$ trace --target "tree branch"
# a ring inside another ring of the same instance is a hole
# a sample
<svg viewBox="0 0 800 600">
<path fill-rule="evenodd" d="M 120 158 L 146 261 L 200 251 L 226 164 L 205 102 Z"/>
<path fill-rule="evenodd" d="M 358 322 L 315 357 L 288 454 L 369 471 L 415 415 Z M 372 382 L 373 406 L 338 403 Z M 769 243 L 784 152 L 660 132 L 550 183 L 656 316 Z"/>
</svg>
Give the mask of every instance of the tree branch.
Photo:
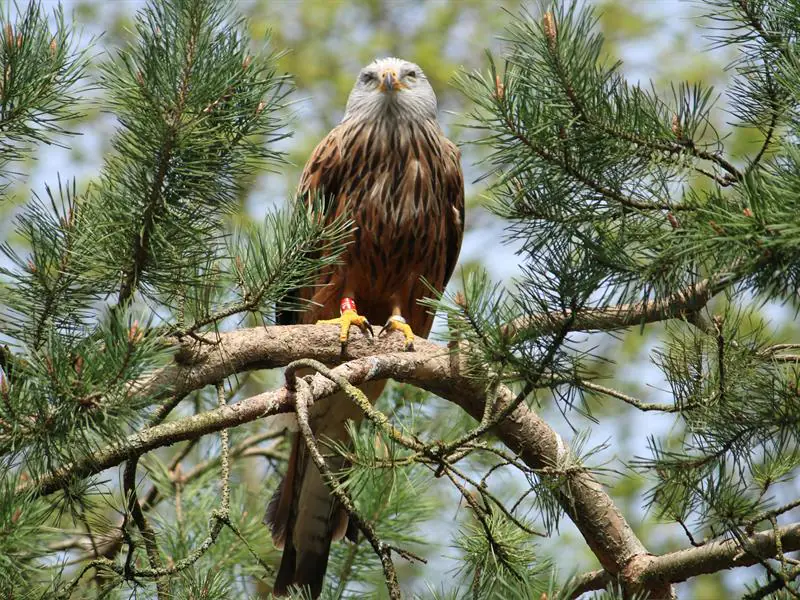
<svg viewBox="0 0 800 600">
<path fill-rule="evenodd" d="M 701 281 L 660 300 L 651 300 L 605 307 L 583 309 L 574 318 L 571 330 L 586 330 L 607 331 L 677 318 L 685 318 L 698 312 L 717 294 L 732 284 L 736 279 L 735 273 L 727 273 Z M 571 317 L 571 312 L 554 311 L 519 320 L 509 325 L 511 332 L 529 327 L 534 327 L 542 331 L 554 331 L 567 319 Z"/>
<path fill-rule="evenodd" d="M 602 394 L 619 399 L 641 411 L 654 411 L 670 413 L 678 412 L 682 409 L 674 404 L 646 403 L 623 393 L 617 390 L 600 385 L 590 381 L 580 381 L 576 384 L 583 389 Z"/>
<path fill-rule="evenodd" d="M 337 328 L 312 325 L 299 326 L 255 328 L 220 334 L 215 345 L 195 345 L 178 353 L 179 361 L 155 373 L 137 389 L 138 393 L 161 397 L 179 395 L 211 384 L 235 373 L 260 368 L 275 368 L 301 358 L 313 358 L 330 365 L 341 362 Z M 404 342 L 396 335 L 371 342 L 356 334 L 348 344 L 348 354 L 355 359 L 332 370 L 355 386 L 370 380 L 391 378 L 428 390 L 459 405 L 479 421 L 487 400 L 485 386 L 461 373 L 461 361 L 453 359 L 446 348 L 422 339 L 415 340 L 416 353 L 400 352 Z M 48 494 L 61 488 L 74 477 L 84 478 L 151 450 L 269 416 L 294 411 L 292 394 L 282 387 L 215 410 L 148 428 L 129 436 L 125 442 L 111 445 L 77 462 L 60 468 L 18 491 Z M 564 509 L 573 520 L 604 567 L 614 573 L 620 573 L 628 561 L 647 552 L 606 492 L 588 471 L 578 469 L 567 474 L 560 498 Z M 569 450 L 560 437 L 535 413 L 522 404 L 493 430 L 502 441 L 531 468 L 539 469 L 557 466 Z M 336 392 L 339 386 L 323 376 L 316 376 L 309 383 L 308 393 L 313 401 Z M 515 400 L 515 394 L 505 386 L 499 386 L 495 408 L 500 412 Z"/>
<path fill-rule="evenodd" d="M 349 497 L 341 483 L 327 465 L 316 443 L 313 432 L 309 423 L 309 411 L 310 401 L 313 396 L 307 392 L 308 384 L 304 383 L 298 388 L 298 382 L 295 370 L 287 368 L 287 386 L 292 389 L 295 400 L 295 410 L 299 428 L 304 440 L 310 456 L 331 492 L 365 536 L 381 561 L 390 600 L 398 600 L 402 597 L 395 567 L 391 558 L 391 548 L 384 542 L 380 540 L 372 524 L 364 518 Z M 361 394 L 361 399 L 369 404 L 365 396 Z M 350 396 L 350 390 L 342 389 Z M 360 393 L 357 389 L 356 396 Z"/>
<path fill-rule="evenodd" d="M 139 529 L 143 539 L 150 568 L 154 571 L 160 571 L 164 569 L 155 533 L 149 524 L 141 508 L 136 490 L 136 473 L 139 457 L 136 456 L 126 462 L 123 478 L 123 488 L 128 500 L 128 512 Z M 169 579 L 164 578 L 156 578 L 157 600 L 165 600 L 171 596 Z M 134 548 L 132 544 L 128 549 L 129 558 L 126 562 L 127 566 L 133 556 Z M 122 528 L 127 527 L 124 522 Z"/>
<path fill-rule="evenodd" d="M 692 167 L 704 175 L 713 179 L 725 187 L 744 178 L 733 164 L 720 155 L 698 149 L 691 140 L 674 141 L 663 139 L 650 139 L 604 123 L 601 115 L 587 113 L 586 107 L 576 93 L 560 55 L 555 22 L 552 13 L 548 12 L 544 17 L 543 30 L 548 39 L 548 46 L 554 69 L 572 109 L 574 117 L 578 118 L 585 127 L 596 128 L 605 133 L 654 151 L 666 151 L 669 156 L 686 154 L 687 150 L 694 157 L 711 161 L 727 171 L 729 178 L 724 178 L 698 167 Z M 666 203 L 650 203 L 637 201 L 618 194 L 610 196 L 626 206 L 642 209 L 686 210 L 693 207 Z M 580 180 L 575 169 L 569 169 L 569 165 L 564 165 L 566 172 Z M 604 191 L 590 185 L 596 191 L 608 197 Z"/>
<path fill-rule="evenodd" d="M 766 559 L 775 557 L 778 552 L 775 533 L 771 529 L 746 537 L 743 545 L 732 539 L 711 542 L 699 547 L 693 547 L 659 556 L 638 556 L 628 568 L 628 583 L 644 587 L 653 582 L 663 582 L 678 583 L 699 575 L 713 573 L 728 569 L 755 565 Z M 584 574 L 577 578 L 578 584 L 573 593 L 576 598 L 589 591 L 604 589 L 608 583 L 614 580 L 614 576 L 603 570 Z M 795 523 L 779 529 L 779 541 L 784 552 L 800 550 L 800 523 Z"/>
</svg>

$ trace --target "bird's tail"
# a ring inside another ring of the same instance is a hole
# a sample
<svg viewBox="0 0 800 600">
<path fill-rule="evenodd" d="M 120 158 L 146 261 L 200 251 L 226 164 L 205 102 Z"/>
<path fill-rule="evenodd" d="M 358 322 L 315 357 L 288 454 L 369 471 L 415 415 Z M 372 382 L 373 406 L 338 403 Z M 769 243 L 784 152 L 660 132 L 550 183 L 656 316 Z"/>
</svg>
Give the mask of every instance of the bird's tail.
<svg viewBox="0 0 800 600">
<path fill-rule="evenodd" d="M 293 470 L 290 464 L 287 477 L 294 471 L 295 482 L 299 481 L 299 495 L 295 513 L 286 522 L 285 533 L 280 532 L 278 525 L 280 517 L 278 513 L 283 494 L 283 484 L 276 492 L 268 508 L 267 519 L 272 527 L 274 541 L 280 547 L 282 536 L 283 554 L 273 590 L 275 595 L 287 595 L 289 586 L 308 587 L 313 598 L 317 598 L 321 592 L 328 561 L 331 542 L 342 538 L 348 526 L 347 516 L 329 490 L 316 466 L 310 459 L 305 443 L 299 434 L 294 435 L 292 454 L 296 461 Z M 327 458 L 327 463 L 334 472 L 344 466 L 340 457 Z"/>
<path fill-rule="evenodd" d="M 275 492 L 267 508 L 265 522 L 270 526 L 274 543 L 283 553 L 272 593 L 277 596 L 286 595 L 290 586 L 306 587 L 314 599 L 321 595 L 331 543 L 346 536 L 354 542 L 357 532 L 349 521 L 347 514 L 329 490 L 318 469 L 311 459 L 301 435 L 295 434 L 284 480 Z M 321 417 L 319 425 L 314 427 L 318 439 L 346 440 L 346 420 L 337 418 L 340 413 L 348 412 L 351 419 L 355 415 L 352 411 L 336 410 L 341 407 L 352 408 L 352 401 L 341 392 L 330 397 L 331 405 Z M 344 458 L 338 455 L 326 456 L 326 463 L 335 474 L 346 466 Z M 372 382 L 363 389 L 372 403 L 383 389 L 385 382 Z"/>
</svg>

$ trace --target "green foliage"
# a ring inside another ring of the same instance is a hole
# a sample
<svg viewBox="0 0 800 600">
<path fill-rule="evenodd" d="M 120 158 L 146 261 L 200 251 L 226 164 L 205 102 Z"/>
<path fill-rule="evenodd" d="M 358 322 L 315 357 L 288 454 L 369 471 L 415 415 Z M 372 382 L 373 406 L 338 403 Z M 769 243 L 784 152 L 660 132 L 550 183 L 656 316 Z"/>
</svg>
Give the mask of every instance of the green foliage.
<svg viewBox="0 0 800 600">
<path fill-rule="evenodd" d="M 686 263 L 675 261 L 670 223 L 663 213 L 679 204 L 669 200 L 669 188 L 679 185 L 692 167 L 688 154 L 709 132 L 710 90 L 688 85 L 677 86 L 668 102 L 651 91 L 626 83 L 618 64 L 607 65 L 600 62 L 603 40 L 591 11 L 578 11 L 574 5 L 568 9 L 554 6 L 552 42 L 532 15 L 526 13 L 508 29 L 511 46 L 505 72 L 500 74 L 491 58 L 489 74 L 467 73 L 458 82 L 477 105 L 472 126 L 488 130 L 479 142 L 491 148 L 487 161 L 499 176 L 492 210 L 511 221 L 510 238 L 520 241 L 534 280 L 539 281 L 551 272 L 560 287 L 569 283 L 585 294 L 600 288 L 607 304 L 647 295 L 659 296 L 674 288 L 686 270 Z M 569 268 L 569 278 L 557 271 Z"/>
<path fill-rule="evenodd" d="M 346 487 L 362 515 L 376 526 L 378 536 L 404 549 L 423 551 L 427 540 L 423 529 L 417 524 L 434 517 L 434 510 L 439 507 L 432 497 L 420 497 L 419 490 L 429 485 L 431 478 L 420 465 L 401 466 L 409 456 L 407 452 L 369 423 L 365 423 L 361 428 L 350 427 L 353 442 L 350 448 L 339 447 L 338 451 L 343 452 L 351 464 L 344 474 Z M 359 536 L 359 541 L 333 547 L 329 569 L 331 583 L 328 589 L 328 598 L 339 598 L 358 593 L 358 589 L 366 582 L 377 591 L 384 587 L 380 561 L 363 536 Z"/>
<path fill-rule="evenodd" d="M 291 291 L 312 280 L 319 270 L 338 264 L 340 251 L 348 241 L 353 223 L 343 216 L 326 224 L 315 217 L 322 211 L 323 198 L 315 198 L 309 206 L 299 203 L 279 213 L 266 215 L 264 224 L 259 227 L 245 227 L 239 236 L 234 237 L 229 252 L 234 258 L 236 274 L 241 286 L 240 301 L 269 314 L 276 299 L 283 299 Z M 281 300 L 280 309 L 301 311 L 308 307 Z"/>
<path fill-rule="evenodd" d="M 488 151 L 484 166 L 495 178 L 490 209 L 508 222 L 506 238 L 516 244 L 524 275 L 503 291 L 483 274 L 467 277 L 463 294 L 445 299 L 436 306 L 447 312 L 451 340 L 462 340 L 478 355 L 470 369 L 486 381 L 524 382 L 518 401 L 549 385 L 562 412 L 586 392 L 598 357 L 592 345 L 579 343 L 570 329 L 614 328 L 595 319 L 597 314 L 615 314 L 621 322 L 642 302 L 670 302 L 701 284 L 710 286 L 713 295 L 726 288 L 732 298 L 795 301 L 798 277 L 796 109 L 800 101 L 794 81 L 797 7 L 778 2 L 716 3 L 712 18 L 740 28 L 720 28 L 719 43 L 735 45 L 738 52 L 728 103 L 736 124 L 761 131 L 761 143 L 742 167 L 726 158 L 724 141 L 712 125 L 720 106 L 713 90 L 700 84 L 675 84 L 667 93 L 626 81 L 620 63 L 607 63 L 594 11 L 576 3 L 543 5 L 539 15 L 524 11 L 507 27 L 503 69 L 490 53 L 487 72 L 465 72 L 456 82 L 476 105 L 467 121 Z M 791 358 L 782 358 L 772 332 L 752 329 L 743 310 L 726 310 L 710 318 L 690 305 L 683 324 L 673 328 L 654 358 L 670 385 L 680 433 L 671 440 L 651 437 L 652 458 L 632 462 L 657 481 L 649 495 L 660 517 L 701 529 L 712 537 L 752 530 L 788 491 L 782 486 L 799 468 L 795 369 Z"/>
<path fill-rule="evenodd" d="M 24 11 L 15 10 L 12 18 L 11 3 L 0 14 L 0 142 L 0 192 L 4 192 L 9 182 L 11 163 L 30 156 L 35 143 L 52 143 L 61 134 L 66 134 L 65 123 L 79 114 L 76 108 L 78 98 L 76 84 L 84 78 L 88 62 L 88 50 L 79 48 L 73 29 L 65 23 L 62 9 L 60 5 L 53 11 L 53 27 L 39 1 L 29 2 Z"/>
<path fill-rule="evenodd" d="M 143 337 L 143 331 L 123 313 L 111 312 L 96 326 L 69 340 L 51 332 L 40 347 L 27 354 L 23 365 L 14 369 L 4 384 L 2 415 L 5 431 L 1 448 L 8 463 L 23 467 L 31 476 L 39 476 L 61 464 L 66 464 L 102 445 L 125 435 L 131 427 L 141 424 L 143 419 L 142 409 L 150 403 L 150 399 L 135 396 L 129 385 L 157 364 L 163 363 L 164 344 L 155 337 Z"/>
<path fill-rule="evenodd" d="M 107 159 L 101 184 L 91 195 L 82 218 L 84 236 L 79 244 L 81 254 L 91 258 L 85 268 L 96 272 L 112 290 L 118 287 L 120 302 L 127 301 L 138 286 L 150 298 L 169 296 L 177 282 L 192 286 L 198 266 L 204 265 L 218 252 L 220 218 L 234 207 L 238 179 L 264 163 L 279 158 L 270 145 L 282 137 L 282 120 L 276 116 L 289 89 L 275 70 L 275 57 L 268 54 L 250 55 L 241 20 L 231 19 L 231 2 L 176 1 L 151 5 L 136 21 L 137 41 L 104 65 L 100 85 L 106 92 L 108 108 L 116 114 L 122 127 L 112 142 L 114 153 Z"/>
<path fill-rule="evenodd" d="M 461 570 L 462 577 L 468 578 L 472 587 L 481 598 L 504 598 L 518 588 L 521 581 L 530 584 L 539 575 L 547 573 L 549 566 L 546 561 L 537 561 L 535 550 L 529 535 L 499 514 L 495 514 L 482 522 L 478 521 L 468 524 L 457 540 L 457 544 L 464 558 Z"/>
<path fill-rule="evenodd" d="M 651 499 L 662 513 L 685 521 L 693 517 L 703 528 L 738 527 L 771 506 L 772 500 L 766 493 L 772 486 L 788 480 L 800 462 L 796 434 L 800 420 L 800 405 L 796 391 L 799 374 L 796 367 L 786 365 L 770 351 L 767 333 L 760 329 L 749 333 L 741 331 L 745 318 L 736 314 L 728 314 L 716 324 L 713 334 L 697 335 L 686 326 L 673 328 L 658 361 L 668 381 L 686 427 L 686 434 L 679 448 L 666 448 L 660 440 L 650 439 L 654 459 L 641 461 L 638 465 L 649 473 L 656 473 L 659 481 L 652 491 Z"/>
<path fill-rule="evenodd" d="M 100 297 L 92 282 L 83 278 L 74 249 L 76 234 L 76 216 L 78 197 L 74 181 L 63 186 L 59 179 L 57 191 L 47 187 L 47 202 L 35 196 L 18 216 L 16 222 L 17 234 L 31 251 L 23 256 L 9 243 L 2 244 L 0 251 L 8 260 L 10 267 L 2 266 L 0 272 L 6 283 L 0 290 L 0 300 L 6 308 L 0 318 L 4 332 L 33 349 L 40 348 L 49 332 L 54 331 L 63 336 L 68 337 L 86 327 L 91 317 L 91 304 Z"/>
<path fill-rule="evenodd" d="M 36 570 L 39 568 L 35 561 L 44 557 L 48 554 L 46 546 L 41 543 L 41 537 L 34 535 L 48 515 L 48 509 L 45 504 L 19 495 L 16 490 L 20 482 L 18 477 L 11 476 L 0 479 L 0 573 L 4 574 L 0 582 L 0 591 L 7 594 L 14 587 L 23 586 L 36 575 Z"/>
</svg>

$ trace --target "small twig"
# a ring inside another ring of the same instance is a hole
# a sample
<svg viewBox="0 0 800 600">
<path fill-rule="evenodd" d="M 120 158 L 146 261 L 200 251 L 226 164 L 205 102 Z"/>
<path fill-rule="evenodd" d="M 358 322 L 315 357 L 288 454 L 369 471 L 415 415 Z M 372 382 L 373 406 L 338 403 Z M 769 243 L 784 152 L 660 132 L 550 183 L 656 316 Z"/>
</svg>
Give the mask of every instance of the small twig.
<svg viewBox="0 0 800 600">
<path fill-rule="evenodd" d="M 747 594 L 742 597 L 742 600 L 761 600 L 784 588 L 791 590 L 792 593 L 797 594 L 797 592 L 788 588 L 785 581 L 780 578 L 771 580 L 767 585 L 763 586 L 751 593 Z"/>
<path fill-rule="evenodd" d="M 141 533 L 149 563 L 152 571 L 159 572 L 163 570 L 163 564 L 160 554 L 155 533 L 149 524 L 143 512 L 136 493 L 136 471 L 138 464 L 138 457 L 134 457 L 126 463 L 123 478 L 123 488 L 128 499 L 128 511 Z M 165 600 L 171 596 L 169 580 L 156 576 L 157 593 L 159 600 Z M 133 552 L 130 547 L 126 563 L 126 573 L 135 578 L 135 571 L 131 564 Z"/>
<path fill-rule="evenodd" d="M 228 430 L 223 428 L 220 432 L 221 444 L 220 456 L 222 489 L 221 496 L 220 508 L 213 511 L 211 517 L 212 523 L 208 535 L 198 548 L 187 556 L 168 568 L 145 570 L 138 571 L 137 575 L 141 577 L 150 577 L 157 578 L 176 573 L 189 567 L 202 557 L 205 553 L 215 542 L 224 525 L 229 525 L 230 503 L 230 475 Z M 217 387 L 218 404 L 221 408 L 226 405 L 224 389 L 222 384 L 218 382 Z"/>
<path fill-rule="evenodd" d="M 84 575 L 93 569 L 112 571 L 121 576 L 123 575 L 122 568 L 107 559 L 101 558 L 90 561 L 67 586 L 67 587 L 60 591 L 57 596 L 61 600 L 68 600 L 77 587 Z"/>
<path fill-rule="evenodd" d="M 642 411 L 656 411 L 669 413 L 680 412 L 681 408 L 673 404 L 649 403 L 644 402 L 613 389 L 588 381 L 582 380 L 576 383 L 580 387 L 618 399 Z"/>
<path fill-rule="evenodd" d="M 511 514 L 515 513 L 517 509 L 526 498 L 531 494 L 535 492 L 535 487 L 531 486 L 523 493 L 520 496 L 515 502 L 509 510 Z"/>
<path fill-rule="evenodd" d="M 220 431 L 221 445 L 220 460 L 222 475 L 222 484 L 221 517 L 224 521 L 228 521 L 230 500 L 230 488 L 229 484 L 230 476 L 229 449 L 229 436 L 227 428 Z M 223 386 L 221 382 L 217 385 L 218 403 L 220 408 L 226 405 L 226 400 Z"/>
<path fill-rule="evenodd" d="M 183 504 L 183 497 L 184 482 L 180 462 L 175 468 L 173 480 L 172 478 L 174 493 L 175 517 L 177 524 L 177 529 L 179 537 L 183 539 L 185 534 L 184 527 Z"/>
<path fill-rule="evenodd" d="M 693 170 L 716 182 L 716 183 L 722 187 L 728 187 L 734 184 L 737 180 L 728 174 L 721 176 L 712 172 L 697 166 L 692 166 Z"/>
<path fill-rule="evenodd" d="M 482 486 L 463 472 L 447 462 L 443 460 L 442 465 L 446 471 L 450 471 L 455 475 L 473 486 L 484 498 L 489 500 L 503 512 L 503 514 L 519 528 L 530 535 L 542 537 L 547 537 L 546 534 L 535 530 L 529 527 L 514 517 L 511 513 L 498 498 L 488 491 L 486 487 Z"/>
<path fill-rule="evenodd" d="M 770 588 L 769 584 L 758 590 L 753 594 L 745 597 L 743 599 L 756 599 L 765 598 L 773 592 L 783 589 L 790 595 L 795 598 L 800 598 L 800 593 L 788 584 L 800 574 L 800 569 L 795 569 L 787 575 L 785 575 L 777 570 L 765 560 L 759 560 L 760 563 L 774 579 L 771 583 L 774 587 L 765 592 L 766 588 Z"/>
<path fill-rule="evenodd" d="M 125 490 L 130 489 L 129 511 L 142 532 L 151 566 L 149 569 L 137 569 L 133 567 L 132 560 L 133 553 L 129 551 L 125 564 L 122 568 L 108 559 L 93 561 L 89 565 L 100 565 L 110 569 L 127 579 L 146 578 L 156 579 L 159 597 L 169 598 L 161 593 L 169 594 L 168 576 L 187 568 L 199 560 L 214 543 L 225 524 L 236 531 L 230 522 L 230 480 L 229 445 L 228 430 L 223 428 L 220 432 L 221 442 L 220 456 L 222 487 L 220 508 L 213 511 L 211 517 L 212 522 L 208 536 L 193 552 L 170 567 L 164 568 L 159 555 L 155 561 L 152 554 L 158 551 L 155 541 L 155 534 L 148 526 L 136 497 L 132 481 L 138 461 L 138 456 L 126 462 L 125 479 Z M 217 384 L 218 398 L 220 407 L 225 406 L 225 396 L 222 384 Z M 126 523 L 123 522 L 122 530 L 125 536 Z M 130 547 L 133 543 L 128 538 Z"/>
<path fill-rule="evenodd" d="M 725 358 L 725 340 L 723 332 L 723 319 L 720 317 L 715 317 L 711 320 L 716 330 L 717 352 L 717 360 L 719 395 L 719 400 L 724 403 L 726 395 L 726 381 Z"/>
<path fill-rule="evenodd" d="M 308 410 L 309 398 L 306 392 L 307 384 L 296 376 L 296 370 L 299 366 L 291 370 L 287 366 L 287 385 L 291 381 L 290 389 L 294 389 L 295 403 L 295 409 L 300 430 L 310 455 L 329 489 L 370 543 L 381 561 L 389 596 L 393 600 L 398 600 L 402 598 L 395 568 L 391 558 L 391 547 L 380 540 L 371 524 L 365 520 L 350 499 L 340 483 L 328 467 L 316 443 L 313 432 L 310 426 Z M 352 398 L 360 405 L 359 399 Z M 349 396 L 350 390 L 344 390 Z M 369 404 L 365 397 L 362 398 Z"/>
<path fill-rule="evenodd" d="M 443 457 L 458 449 L 465 444 L 478 438 L 512 414 L 534 389 L 550 366 L 566 337 L 570 331 L 577 315 L 580 311 L 573 309 L 562 323 L 560 328 L 554 336 L 546 352 L 537 366 L 536 370 L 527 377 L 525 385 L 516 398 L 486 422 L 479 425 L 457 439 L 441 447 L 439 453 Z"/>
<path fill-rule="evenodd" d="M 796 508 L 800 506 L 800 499 L 795 500 L 774 509 L 768 510 L 758 514 L 745 523 L 745 529 L 752 529 L 757 523 L 765 520 L 769 520 Z"/>
<path fill-rule="evenodd" d="M 781 575 L 786 581 L 787 574 L 788 576 L 786 558 L 784 554 L 779 532 L 777 520 L 775 516 L 770 516 L 770 522 L 772 526 L 776 542 L 776 553 L 781 563 Z"/>
<path fill-rule="evenodd" d="M 800 354 L 792 354 L 788 355 L 781 355 L 773 356 L 771 360 L 777 363 L 795 363 L 800 362 Z"/>
<path fill-rule="evenodd" d="M 764 140 L 760 149 L 756 156 L 750 162 L 745 171 L 746 175 L 750 173 L 757 168 L 761 160 L 767 151 L 771 143 L 777 124 L 779 118 L 778 111 L 774 98 L 772 98 L 773 107 L 772 105 L 770 120 Z M 768 68 L 766 71 L 768 80 L 770 77 Z"/>
<path fill-rule="evenodd" d="M 249 552 L 266 572 L 271 575 L 274 575 L 274 569 L 259 556 L 245 537 L 243 536 L 241 532 L 232 522 L 228 521 L 226 524 L 228 528 L 232 531 L 245 546 Z"/>
<path fill-rule="evenodd" d="M 522 530 L 532 535 L 544 536 L 545 534 L 536 531 L 528 527 L 515 518 L 496 497 L 451 464 L 448 454 L 443 448 L 456 447 L 452 444 L 436 448 L 424 445 L 404 435 L 392 425 L 384 414 L 374 408 L 363 393 L 344 378 L 338 376 L 322 364 L 311 360 L 297 360 L 286 367 L 285 376 L 288 388 L 296 390 L 298 379 L 296 374 L 299 368 L 310 368 L 314 369 L 341 387 L 345 392 L 361 409 L 369 419 L 394 440 L 410 449 L 415 450 L 440 465 L 440 469 L 449 469 L 478 489 L 502 510 L 504 514 Z M 490 426 L 495 419 L 490 419 L 484 426 Z M 472 440 L 465 440 L 465 445 Z M 508 407 L 501 413 L 501 419 L 503 414 Z M 487 404 L 489 403 L 487 394 Z"/>
<path fill-rule="evenodd" d="M 764 349 L 761 353 L 762 355 L 767 356 L 782 351 L 787 350 L 800 349 L 800 343 L 784 343 L 780 344 L 775 344 Z"/>
<path fill-rule="evenodd" d="M 308 359 L 295 360 L 287 366 L 284 374 L 287 388 L 291 394 L 296 391 L 296 385 L 299 380 L 297 376 L 297 370 L 304 368 L 310 368 L 318 372 L 341 388 L 352 401 L 356 403 L 366 417 L 376 425 L 393 440 L 410 449 L 420 452 L 430 451 L 425 445 L 414 439 L 405 435 L 393 426 L 386 415 L 374 408 L 362 391 L 352 384 L 345 378 L 336 374 L 330 369 L 319 361 Z"/>
<path fill-rule="evenodd" d="M 472 596 L 473 600 L 480 600 L 480 596 L 481 590 L 480 584 L 483 572 L 482 563 L 476 565 L 475 571 L 472 582 Z"/>
<path fill-rule="evenodd" d="M 418 562 L 422 564 L 427 564 L 428 560 L 406 549 L 400 548 L 392 545 L 388 545 L 389 549 L 397 554 L 406 560 L 410 562 Z"/>
<path fill-rule="evenodd" d="M 696 541 L 688 528 L 684 522 L 681 518 L 676 517 L 676 522 L 680 525 L 688 539 L 690 543 L 693 547 L 701 547 L 705 545 L 705 541 L 701 542 L 696 542 Z"/>
<path fill-rule="evenodd" d="M 95 537 L 85 512 L 85 508 L 81 504 L 80 508 L 79 517 L 86 529 L 86 534 L 89 540 L 92 550 L 94 558 L 100 557 L 100 553 L 96 542 Z"/>
<path fill-rule="evenodd" d="M 263 457 L 272 460 L 276 460 L 285 461 L 289 458 L 287 454 L 283 454 L 275 451 L 275 449 L 281 442 L 277 442 L 265 448 L 259 447 L 249 448 L 241 453 L 240 457 Z"/>
<path fill-rule="evenodd" d="M 334 594 L 333 595 L 334 598 L 341 598 L 346 589 L 359 548 L 360 538 L 357 542 L 349 545 L 346 556 L 342 564 L 342 567 L 338 575 L 338 584 Z"/>
<path fill-rule="evenodd" d="M 522 578 L 508 561 L 506 549 L 496 541 L 491 529 L 487 516 L 488 511 L 479 505 L 474 495 L 467 490 L 455 477 L 456 472 L 449 468 L 445 468 L 445 474 L 452 483 L 458 490 L 471 509 L 478 520 L 491 547 L 494 555 L 505 566 L 515 579 L 522 582 Z"/>
</svg>

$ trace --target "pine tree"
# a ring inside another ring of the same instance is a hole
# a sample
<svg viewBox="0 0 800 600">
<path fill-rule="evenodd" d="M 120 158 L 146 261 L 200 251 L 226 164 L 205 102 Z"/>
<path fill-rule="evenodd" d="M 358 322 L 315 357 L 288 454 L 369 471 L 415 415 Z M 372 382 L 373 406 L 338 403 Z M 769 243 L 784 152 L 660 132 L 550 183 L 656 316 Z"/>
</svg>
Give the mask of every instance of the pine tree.
<svg viewBox="0 0 800 600">
<path fill-rule="evenodd" d="M 607 598 L 670 598 L 675 583 L 738 566 L 762 565 L 745 597 L 798 597 L 800 530 L 793 476 L 800 464 L 800 343 L 763 324 L 757 309 L 769 301 L 798 307 L 800 154 L 800 2 L 772 0 L 709 0 L 706 24 L 713 43 L 734 50 L 733 83 L 722 97 L 703 85 L 677 83 L 667 92 L 626 81 L 620 65 L 605 58 L 594 10 L 582 3 L 555 3 L 509 15 L 504 56 L 487 55 L 486 70 L 462 73 L 455 83 L 475 106 L 463 123 L 477 132 L 490 188 L 490 209 L 506 222 L 506 240 L 518 246 L 524 276 L 504 286 L 479 269 L 464 274 L 463 290 L 427 301 L 446 317 L 445 345 L 418 339 L 415 353 L 399 353 L 400 340 L 352 338 L 344 360 L 332 328 L 272 325 L 274 305 L 337 258 L 348 239 L 348 220 L 326 226 L 292 202 L 253 227 L 235 226 L 236 194 L 254 172 L 286 166 L 276 143 L 286 136 L 290 81 L 277 73 L 275 49 L 253 49 L 232 0 L 153 0 L 137 15 L 134 41 L 103 61 L 98 75 L 59 8 L 50 19 L 38 2 L 0 15 L 0 175 L 6 185 L 38 143 L 68 143 L 70 120 L 85 110 L 87 90 L 99 87 L 102 107 L 117 119 L 117 131 L 101 171 L 86 187 L 60 176 L 22 208 L 0 265 L 0 503 L 0 590 L 5 597 L 268 597 L 277 557 L 260 516 L 287 458 L 284 431 L 269 416 L 296 412 L 305 442 L 361 533 L 357 543 L 335 544 L 324 598 L 407 596 L 420 562 L 432 559 L 430 522 L 462 507 L 458 576 L 441 589 L 414 587 L 423 598 L 569 598 L 600 589 Z M 604 385 L 594 342 L 601 335 L 661 325 L 665 331 L 651 359 L 668 386 L 668 402 L 645 401 Z M 649 455 L 621 457 L 625 470 L 599 465 L 580 428 L 595 427 L 597 399 L 675 418 L 670 436 L 649 435 Z M 686 534 L 685 551 L 651 555 L 607 490 L 612 482 L 635 476 L 650 482 L 643 508 Z M 342 388 L 367 416 L 346 447 L 315 440 L 303 426 L 307 404 Z M 575 574 L 570 557 L 545 558 L 543 537 L 556 538 L 565 519 L 575 523 L 601 569 Z M 733 160 L 712 124 L 718 112 L 759 133 L 761 142 L 746 160 Z M 353 384 L 389 376 L 397 382 L 372 408 Z M 537 413 L 552 403 L 577 433 L 566 442 Z M 339 475 L 324 468 L 330 453 L 343 453 L 350 467 Z M 251 457 L 266 458 L 268 468 L 254 476 Z M 499 475 L 512 476 L 523 488 L 501 484 Z M 318 373 L 298 381 L 300 366 Z"/>
</svg>

